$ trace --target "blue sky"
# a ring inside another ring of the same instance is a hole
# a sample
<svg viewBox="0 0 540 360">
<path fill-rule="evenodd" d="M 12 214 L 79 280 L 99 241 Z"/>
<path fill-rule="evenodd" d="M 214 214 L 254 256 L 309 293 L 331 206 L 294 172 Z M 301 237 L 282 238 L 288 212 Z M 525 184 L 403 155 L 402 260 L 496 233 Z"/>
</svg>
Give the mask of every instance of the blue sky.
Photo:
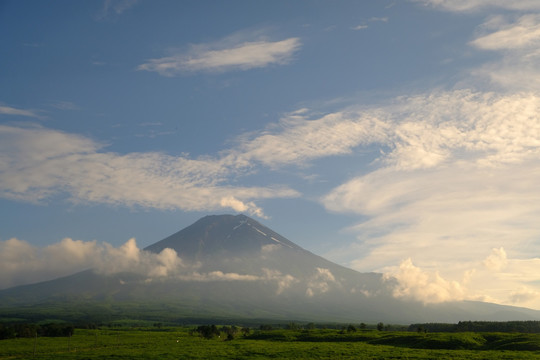
<svg viewBox="0 0 540 360">
<path fill-rule="evenodd" d="M 379 271 L 400 280 L 394 295 L 429 302 L 469 299 L 540 308 L 540 185 L 540 66 L 540 2 L 524 0 L 296 1 L 47 1 L 1 1 L 0 9 L 0 288 L 52 278 L 92 266 L 113 254 L 129 256 L 208 214 L 246 213 L 310 251 L 360 271 Z"/>
</svg>

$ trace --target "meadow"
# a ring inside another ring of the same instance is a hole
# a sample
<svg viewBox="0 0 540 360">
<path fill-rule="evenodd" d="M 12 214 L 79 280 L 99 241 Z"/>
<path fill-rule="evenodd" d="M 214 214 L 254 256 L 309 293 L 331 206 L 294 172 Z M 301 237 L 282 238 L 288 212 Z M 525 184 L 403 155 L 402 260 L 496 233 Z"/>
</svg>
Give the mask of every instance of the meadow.
<svg viewBox="0 0 540 360">
<path fill-rule="evenodd" d="M 76 329 L 71 337 L 41 337 L 0 340 L 0 359 L 488 359 L 540 359 L 540 334 L 504 333 L 427 333 L 396 331 L 320 329 L 298 330 L 285 329 L 237 331 L 233 337 L 227 337 L 227 332 L 221 328 L 219 334 L 207 339 L 194 331 L 195 327 L 131 328 Z"/>
</svg>

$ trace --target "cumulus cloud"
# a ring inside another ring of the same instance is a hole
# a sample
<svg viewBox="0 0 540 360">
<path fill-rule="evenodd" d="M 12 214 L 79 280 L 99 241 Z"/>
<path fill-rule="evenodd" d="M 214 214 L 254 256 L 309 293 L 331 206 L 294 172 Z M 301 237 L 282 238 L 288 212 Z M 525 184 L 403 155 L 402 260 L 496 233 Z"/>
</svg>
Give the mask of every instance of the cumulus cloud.
<svg viewBox="0 0 540 360">
<path fill-rule="evenodd" d="M 503 247 L 499 248 L 492 249 L 492 253 L 483 261 L 484 266 L 491 270 L 499 271 L 503 269 L 507 264 L 507 256 L 505 251 Z"/>
<path fill-rule="evenodd" d="M 186 52 L 177 52 L 170 56 L 150 60 L 138 66 L 138 70 L 152 71 L 164 76 L 174 76 L 187 73 L 198 72 L 219 72 L 235 70 L 246 70 L 274 65 L 283 65 L 289 63 L 301 46 L 300 38 L 290 38 L 278 41 L 259 40 L 255 41 L 245 41 L 235 35 L 214 44 L 204 44 L 194 45 Z"/>
<path fill-rule="evenodd" d="M 117 248 L 107 243 L 100 244 L 95 241 L 87 242 L 66 238 L 59 242 L 43 248 L 33 246 L 23 240 L 13 238 L 5 241 L 0 241 L 0 288 L 48 280 L 72 274 L 78 271 L 92 269 L 99 273 L 110 274 L 127 271 L 150 277 L 165 276 L 184 266 L 183 262 L 178 258 L 175 251 L 167 248 L 157 255 L 143 251 L 138 248 L 134 239 L 130 239 L 124 244 Z"/>
<path fill-rule="evenodd" d="M 128 272 L 139 275 L 147 282 L 166 279 L 199 282 L 232 281 L 258 281 L 276 284 L 278 296 L 298 280 L 290 274 L 283 274 L 277 270 L 264 268 L 260 274 L 242 274 L 231 272 L 215 271 L 201 272 L 202 264 L 198 262 L 192 263 L 180 258 L 174 249 L 166 248 L 159 253 L 152 253 L 139 249 L 134 238 L 130 239 L 119 247 L 115 247 L 107 243 L 99 243 L 95 241 L 83 241 L 66 238 L 61 241 L 43 248 L 36 247 L 23 240 L 14 238 L 4 241 L 0 241 L 0 289 L 52 279 L 73 274 L 79 271 L 90 269 L 99 274 L 109 275 Z"/>
<path fill-rule="evenodd" d="M 329 291 L 332 284 L 339 284 L 339 283 L 329 269 L 316 267 L 316 272 L 308 281 L 307 285 L 306 294 L 307 296 L 311 297 L 317 294 L 325 293 Z"/>
<path fill-rule="evenodd" d="M 399 298 L 404 298 L 419 301 L 426 303 L 437 303 L 449 301 L 459 301 L 464 299 L 465 295 L 465 291 L 457 281 L 450 281 L 445 279 L 437 272 L 430 273 L 415 266 L 409 258 L 402 262 L 396 272 L 384 274 L 387 279 L 391 277 L 398 281 L 398 285 L 394 288 L 393 295 Z"/>
<path fill-rule="evenodd" d="M 414 265 L 411 258 L 405 260 L 398 266 L 390 266 L 386 268 L 384 278 L 395 282 L 395 287 L 393 293 L 394 297 L 405 298 L 430 303 L 466 300 L 486 301 L 512 305 L 537 307 L 540 297 L 540 290 L 533 285 L 540 280 L 540 275 L 532 269 L 540 265 L 540 259 L 527 259 L 507 258 L 506 251 L 502 248 L 493 248 L 491 253 L 482 261 L 473 261 L 463 264 L 449 272 L 447 276 L 442 276 L 437 268 L 428 264 L 424 267 Z"/>
</svg>

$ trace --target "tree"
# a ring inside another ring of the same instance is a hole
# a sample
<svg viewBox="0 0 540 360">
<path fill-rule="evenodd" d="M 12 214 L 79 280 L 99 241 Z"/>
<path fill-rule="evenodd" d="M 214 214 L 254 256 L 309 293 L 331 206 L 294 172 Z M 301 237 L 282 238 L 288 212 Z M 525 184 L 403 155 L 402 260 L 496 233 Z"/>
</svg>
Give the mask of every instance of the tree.
<svg viewBox="0 0 540 360">
<path fill-rule="evenodd" d="M 357 330 L 357 329 L 354 325 L 350 324 L 349 324 L 347 328 L 347 332 L 356 332 Z"/>
<path fill-rule="evenodd" d="M 377 329 L 378 331 L 382 331 L 384 328 L 384 324 L 381 322 L 380 321 L 377 325 Z"/>
<path fill-rule="evenodd" d="M 217 325 L 200 325 L 196 330 L 199 334 L 201 336 L 206 339 L 210 339 L 216 336 L 219 336 L 220 333 L 216 326 Z"/>
</svg>

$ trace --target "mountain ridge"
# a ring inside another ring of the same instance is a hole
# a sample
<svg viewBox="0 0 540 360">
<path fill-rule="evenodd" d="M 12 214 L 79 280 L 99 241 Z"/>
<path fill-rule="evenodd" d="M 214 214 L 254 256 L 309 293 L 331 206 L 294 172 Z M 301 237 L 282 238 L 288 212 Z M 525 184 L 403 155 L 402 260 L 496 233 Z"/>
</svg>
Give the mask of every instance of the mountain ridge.
<svg viewBox="0 0 540 360">
<path fill-rule="evenodd" d="M 158 309 L 167 308 L 175 317 L 220 316 L 243 318 L 256 318 L 267 317 L 273 319 L 308 321 L 413 323 L 418 322 L 455 322 L 463 320 L 540 320 L 540 311 L 479 302 L 460 302 L 429 304 L 394 297 L 395 279 L 384 279 L 381 273 L 361 273 L 334 263 L 310 252 L 256 221 L 244 215 L 210 215 L 202 218 L 191 225 L 145 248 L 141 257 L 146 260 L 144 271 L 136 272 L 134 267 L 114 272 L 101 272 L 97 270 L 88 270 L 54 280 L 0 291 L 0 311 L 11 311 L 23 305 L 69 309 L 77 307 L 77 303 L 113 309 L 140 308 L 141 316 L 151 317 Z"/>
</svg>

